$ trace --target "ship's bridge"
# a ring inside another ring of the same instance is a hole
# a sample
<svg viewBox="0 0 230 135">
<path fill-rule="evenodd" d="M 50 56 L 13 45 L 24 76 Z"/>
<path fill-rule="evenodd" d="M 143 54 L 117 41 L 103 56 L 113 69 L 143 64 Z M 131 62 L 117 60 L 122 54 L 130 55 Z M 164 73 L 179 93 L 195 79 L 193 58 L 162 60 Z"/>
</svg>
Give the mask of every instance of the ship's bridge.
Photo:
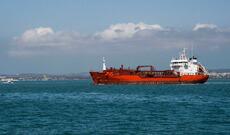
<svg viewBox="0 0 230 135">
<path fill-rule="evenodd" d="M 181 60 L 173 59 L 172 61 L 171 59 L 171 64 L 177 64 L 184 63 L 188 63 L 188 60 Z"/>
<path fill-rule="evenodd" d="M 180 54 L 179 58 L 172 58 L 170 65 L 172 71 L 173 70 L 174 70 L 178 72 L 181 72 L 181 68 L 188 68 L 188 65 L 189 61 L 186 55 L 185 49 L 183 49 L 183 50 Z"/>
<path fill-rule="evenodd" d="M 189 61 L 187 60 L 172 60 L 170 65 L 171 69 L 172 70 L 176 70 L 174 71 L 180 72 L 181 70 L 179 69 L 184 68 L 188 68 Z"/>
<path fill-rule="evenodd" d="M 189 59 L 188 59 L 186 55 L 185 48 L 180 54 L 179 58 L 175 59 L 175 58 L 172 59 L 170 65 L 171 70 L 173 70 L 180 73 L 182 75 L 186 74 L 193 75 L 194 75 L 200 72 L 199 70 L 201 66 L 200 65 L 195 57 L 193 57 Z"/>
<path fill-rule="evenodd" d="M 171 65 L 170 63 L 171 70 L 178 70 L 178 69 L 186 64 L 188 64 L 188 60 L 171 60 Z"/>
</svg>

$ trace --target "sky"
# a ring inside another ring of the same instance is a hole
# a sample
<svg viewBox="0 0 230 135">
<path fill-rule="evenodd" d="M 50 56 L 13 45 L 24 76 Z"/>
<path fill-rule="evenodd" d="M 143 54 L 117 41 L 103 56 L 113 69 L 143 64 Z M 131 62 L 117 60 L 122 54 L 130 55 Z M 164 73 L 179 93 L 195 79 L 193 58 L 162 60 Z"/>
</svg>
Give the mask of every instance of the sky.
<svg viewBox="0 0 230 135">
<path fill-rule="evenodd" d="M 5 74 L 28 73 L 48 73 L 57 74 L 87 72 L 93 70 L 101 70 L 102 66 L 102 57 L 105 57 L 107 66 L 119 67 L 121 63 L 125 66 L 134 68 L 139 65 L 153 65 L 158 69 L 168 69 L 171 58 L 176 57 L 183 48 L 187 48 L 188 55 L 191 55 L 191 48 L 193 47 L 194 53 L 202 64 L 209 69 L 230 68 L 230 52 L 230 1 L 224 0 L 130 0 L 65 0 L 36 0 L 32 1 L 28 0 L 1 0 L 0 5 L 0 73 Z"/>
</svg>

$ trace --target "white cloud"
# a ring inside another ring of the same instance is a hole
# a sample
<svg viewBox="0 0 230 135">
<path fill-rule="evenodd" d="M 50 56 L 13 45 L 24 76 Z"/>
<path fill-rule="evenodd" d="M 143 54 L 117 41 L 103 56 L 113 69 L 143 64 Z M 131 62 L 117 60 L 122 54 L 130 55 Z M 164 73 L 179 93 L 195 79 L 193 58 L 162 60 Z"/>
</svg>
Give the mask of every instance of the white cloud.
<svg viewBox="0 0 230 135">
<path fill-rule="evenodd" d="M 41 40 L 45 40 L 47 36 L 54 34 L 54 30 L 53 32 L 52 28 L 48 27 L 38 27 L 40 28 L 30 29 L 25 31 L 20 38 L 22 40 L 20 41 L 27 42 L 35 42 Z"/>
<path fill-rule="evenodd" d="M 170 30 L 163 28 L 158 24 L 152 25 L 141 23 L 136 24 L 132 23 L 121 23 L 112 25 L 108 28 L 103 31 L 88 35 L 83 35 L 76 32 L 70 32 L 56 31 L 49 27 L 41 27 L 27 30 L 17 37 L 14 38 L 13 43 L 8 53 L 12 56 L 28 56 L 37 55 L 66 54 L 79 54 L 83 53 L 94 54 L 98 54 L 106 52 L 111 52 L 115 50 L 119 52 L 123 51 L 127 48 L 131 47 L 134 51 L 146 48 L 150 48 L 150 50 L 154 48 L 179 48 L 188 47 L 190 43 L 194 43 L 198 46 L 212 47 L 213 46 L 228 46 L 230 43 L 230 31 L 223 31 L 214 24 L 196 24 L 192 30 L 188 31 L 175 28 L 170 29 Z M 210 29 L 213 31 L 196 32 L 192 32 L 195 31 L 203 30 Z M 139 49 L 136 48 L 138 45 Z"/>
<path fill-rule="evenodd" d="M 89 42 L 90 38 L 83 36 L 80 34 L 76 32 L 71 32 L 55 31 L 50 27 L 40 27 L 36 28 L 30 29 L 24 32 L 19 36 L 13 38 L 13 44 L 10 51 L 9 50 L 9 55 L 14 56 L 28 56 L 41 55 L 53 53 L 68 52 L 75 50 L 79 47 L 85 44 L 85 42 Z"/>
<path fill-rule="evenodd" d="M 55 32 L 52 28 L 48 27 L 38 27 L 40 28 L 36 28 L 27 30 L 19 36 L 14 38 L 14 43 L 21 47 L 27 48 L 26 47 L 30 48 L 37 47 L 68 47 L 74 45 L 75 45 L 83 39 L 85 38 L 78 33 L 76 32 L 61 32 L 63 31 Z"/>
<path fill-rule="evenodd" d="M 96 37 L 97 36 L 105 40 L 120 39 L 124 39 L 133 37 L 133 35 L 139 31 L 144 30 L 151 30 L 160 31 L 164 30 L 161 26 L 157 24 L 151 25 L 143 23 L 133 24 L 135 23 L 119 23 L 121 24 L 116 24 L 112 25 L 107 29 L 104 30 L 104 31 L 96 33 Z"/>
<path fill-rule="evenodd" d="M 213 24 L 201 24 L 200 23 L 196 24 L 193 28 L 193 31 L 196 31 L 204 29 L 211 29 L 212 30 L 217 28 L 217 25 Z"/>
</svg>

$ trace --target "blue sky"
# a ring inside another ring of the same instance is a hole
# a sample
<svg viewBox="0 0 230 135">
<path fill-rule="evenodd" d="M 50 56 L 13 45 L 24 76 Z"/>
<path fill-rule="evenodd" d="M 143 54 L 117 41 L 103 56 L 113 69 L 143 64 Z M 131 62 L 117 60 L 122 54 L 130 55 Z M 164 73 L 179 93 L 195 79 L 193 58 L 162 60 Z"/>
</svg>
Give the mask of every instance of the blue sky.
<svg viewBox="0 0 230 135">
<path fill-rule="evenodd" d="M 228 52 L 230 48 L 230 25 L 230 1 L 222 0 L 147 0 L 118 0 L 114 1 L 110 0 L 58 0 L 40 0 L 34 1 L 26 0 L 22 1 L 14 0 L 2 0 L 0 4 L 0 61 L 1 59 L 0 73 L 25 73 L 30 72 L 41 73 L 45 72 L 50 73 L 86 72 L 93 69 L 100 69 L 102 56 L 106 56 L 109 65 L 116 66 L 123 64 L 133 67 L 140 64 L 153 64 L 160 68 L 166 69 L 172 56 L 176 56 L 182 47 L 190 48 L 193 43 L 195 51 L 203 64 L 210 68 L 230 68 L 230 62 L 222 60 L 230 56 Z M 140 30 L 135 30 L 134 27 L 140 27 Z M 198 30 L 194 30 L 197 25 Z M 38 34 L 42 31 L 42 35 Z"/>
</svg>

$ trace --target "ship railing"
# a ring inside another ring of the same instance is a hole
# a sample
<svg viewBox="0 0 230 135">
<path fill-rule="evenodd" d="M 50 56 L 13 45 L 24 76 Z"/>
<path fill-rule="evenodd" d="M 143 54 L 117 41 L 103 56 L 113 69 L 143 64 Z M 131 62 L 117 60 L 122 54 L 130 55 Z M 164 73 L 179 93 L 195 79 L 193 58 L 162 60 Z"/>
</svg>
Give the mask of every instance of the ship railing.
<svg viewBox="0 0 230 135">
<path fill-rule="evenodd" d="M 141 66 L 137 66 L 136 72 L 137 71 L 142 71 L 139 69 L 148 68 L 150 69 L 146 71 L 154 71 L 154 69 L 155 71 L 154 66 L 150 65 L 143 65 Z"/>
<path fill-rule="evenodd" d="M 164 71 L 144 71 L 136 73 L 143 77 L 178 77 L 179 75 L 180 74 L 176 73 L 172 70 L 166 70 Z"/>
<path fill-rule="evenodd" d="M 206 73 L 204 72 L 197 72 L 195 73 L 180 73 L 181 77 L 183 75 L 206 75 Z"/>
</svg>

